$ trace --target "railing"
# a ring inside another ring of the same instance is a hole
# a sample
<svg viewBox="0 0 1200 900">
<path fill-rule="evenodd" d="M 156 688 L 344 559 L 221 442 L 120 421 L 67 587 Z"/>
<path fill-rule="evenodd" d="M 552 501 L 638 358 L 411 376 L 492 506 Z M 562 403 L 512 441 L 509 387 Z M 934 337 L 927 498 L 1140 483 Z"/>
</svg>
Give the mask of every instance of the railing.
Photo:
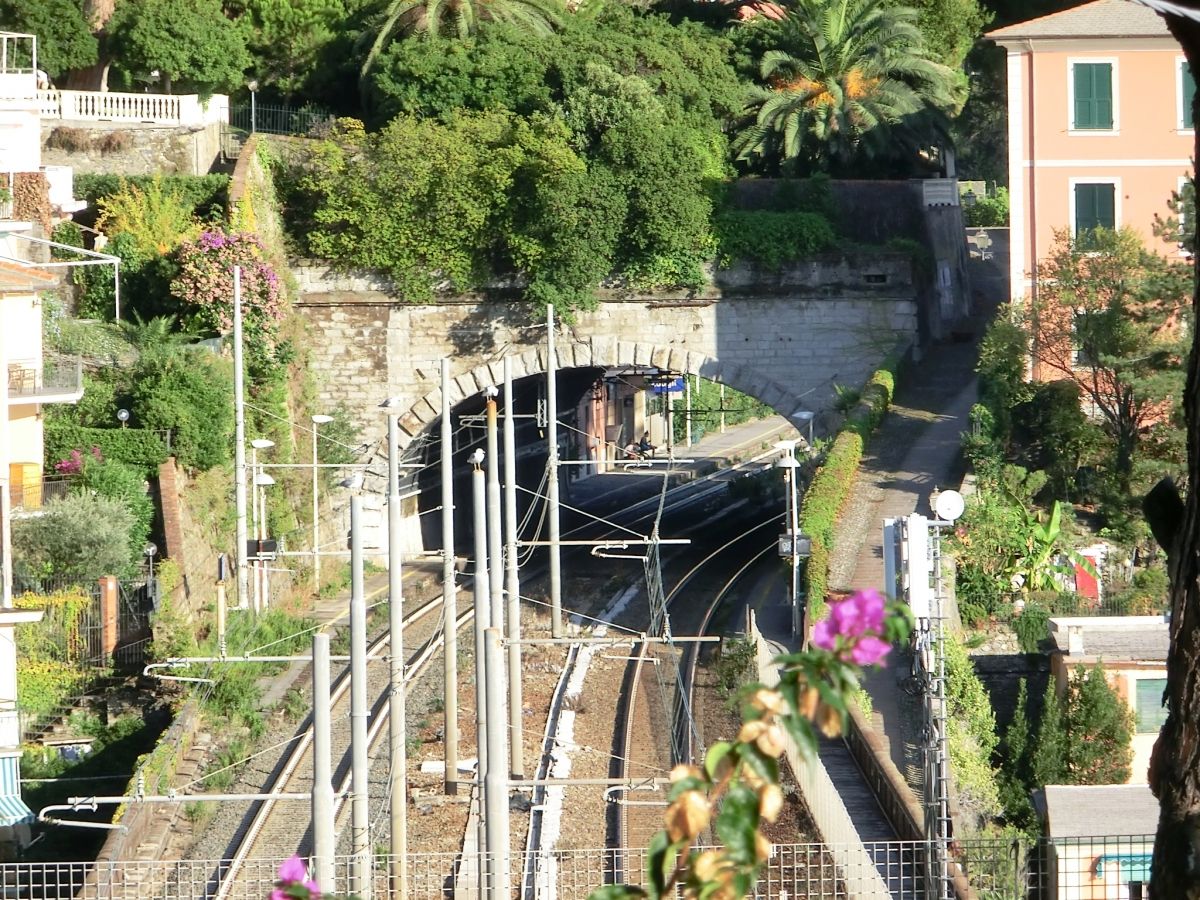
<svg viewBox="0 0 1200 900">
<path fill-rule="evenodd" d="M 20 403 L 28 400 L 44 402 L 47 397 L 81 395 L 83 390 L 82 356 L 49 356 L 41 360 L 30 359 L 10 361 L 7 367 L 9 404 Z"/>
<path fill-rule="evenodd" d="M 1126 900 L 1134 895 L 1134 885 L 1146 883 L 1153 836 L 1079 838 L 1068 841 L 968 840 L 955 843 L 954 859 L 969 879 L 972 895 L 983 900 L 1026 900 L 1030 898 L 1077 898 L 1081 900 Z M 45 900 L 170 897 L 179 900 L 205 900 L 213 895 L 229 866 L 223 860 L 121 861 L 107 856 L 94 862 L 10 863 L 0 865 L 0 882 L 8 895 Z M 940 900 L 926 893 L 923 874 L 930 848 L 924 841 L 869 844 L 870 853 L 884 866 L 894 887 L 887 894 L 857 894 L 850 886 L 859 873 L 845 871 L 833 862 L 841 853 L 837 846 L 825 844 L 774 844 L 749 895 L 758 898 L 818 898 L 832 900 Z M 582 900 L 607 881 L 619 851 L 610 848 L 550 851 L 552 878 L 535 900 Z M 461 867 L 480 865 L 481 858 L 452 853 L 410 853 L 406 858 L 409 900 L 442 900 L 453 895 L 453 878 Z M 230 897 L 260 900 L 272 894 L 281 858 L 251 859 L 242 868 Z M 159 803 L 132 804 L 121 824 L 131 828 L 129 835 L 116 834 L 110 844 L 136 848 L 140 817 L 155 828 L 162 820 L 153 814 Z M 374 853 L 368 863 L 372 896 L 391 897 L 389 856 Z M 339 856 L 333 860 L 333 884 L 320 884 L 323 893 L 340 895 L 352 889 L 353 857 Z M 640 872 L 644 871 L 645 850 L 633 850 Z M 76 818 L 62 811 L 54 814 L 63 819 Z"/>
<path fill-rule="evenodd" d="M 68 476 L 50 476 L 31 482 L 13 481 L 10 486 L 10 496 L 11 506 L 14 512 L 41 510 L 47 503 L 63 498 L 69 494 L 72 478 Z"/>
<path fill-rule="evenodd" d="M 331 124 L 334 118 L 332 114 L 319 107 L 306 105 L 298 108 L 269 106 L 259 104 L 252 106 L 231 106 L 229 110 L 229 124 L 233 128 L 249 132 L 259 132 L 268 134 L 305 136 Z"/>
<path fill-rule="evenodd" d="M 37 92 L 43 119 L 59 119 L 81 121 L 101 121 L 130 122 L 180 126 L 199 126 L 228 121 L 228 98 L 224 95 L 214 95 L 203 103 L 198 95 L 180 95 L 87 91 L 51 90 Z"/>
<path fill-rule="evenodd" d="M 852 706 L 844 735 L 845 743 L 885 816 L 897 834 L 904 839 L 915 840 L 923 838 L 923 809 L 904 778 L 880 743 L 878 737 L 862 718 L 858 709 Z"/>
</svg>

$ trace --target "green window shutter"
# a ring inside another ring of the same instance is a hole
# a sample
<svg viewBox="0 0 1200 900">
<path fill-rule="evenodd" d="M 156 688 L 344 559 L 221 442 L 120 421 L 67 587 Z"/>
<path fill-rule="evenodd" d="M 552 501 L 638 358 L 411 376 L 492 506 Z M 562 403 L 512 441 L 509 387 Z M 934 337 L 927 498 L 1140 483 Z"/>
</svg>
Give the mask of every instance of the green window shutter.
<svg viewBox="0 0 1200 900">
<path fill-rule="evenodd" d="M 1072 127 L 1078 129 L 1111 129 L 1113 125 L 1112 72 L 1111 63 L 1075 63 L 1073 69 L 1074 106 Z"/>
<path fill-rule="evenodd" d="M 1163 704 L 1163 693 L 1166 686 L 1166 678 L 1152 678 L 1136 680 L 1136 729 L 1138 733 L 1158 732 L 1166 719 L 1167 711 Z"/>
<path fill-rule="evenodd" d="M 1097 228 L 1115 229 L 1115 185 L 1108 183 L 1075 184 L 1075 236 L 1078 248 L 1087 250 L 1091 241 L 1091 233 Z"/>
<path fill-rule="evenodd" d="M 1187 62 L 1181 62 L 1181 69 L 1182 95 L 1181 99 L 1182 109 L 1181 121 L 1184 128 L 1190 129 L 1194 127 L 1193 107 L 1196 89 L 1196 84 Z"/>
</svg>

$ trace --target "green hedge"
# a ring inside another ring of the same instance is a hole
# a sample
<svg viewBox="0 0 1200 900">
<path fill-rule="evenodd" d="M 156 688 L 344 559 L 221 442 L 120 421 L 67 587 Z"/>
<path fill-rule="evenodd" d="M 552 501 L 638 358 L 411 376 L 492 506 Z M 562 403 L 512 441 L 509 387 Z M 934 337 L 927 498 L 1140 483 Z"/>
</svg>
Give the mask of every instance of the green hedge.
<svg viewBox="0 0 1200 900">
<path fill-rule="evenodd" d="M 806 492 L 800 511 L 800 529 L 812 538 L 812 553 L 806 568 L 807 621 L 811 623 L 825 616 L 828 586 L 829 560 L 834 546 L 835 530 L 840 512 L 849 496 L 862 456 L 866 440 L 882 420 L 892 401 L 898 360 L 890 359 L 871 376 L 863 390 L 861 400 L 834 441 L 824 461 Z"/>
<path fill-rule="evenodd" d="M 718 263 L 725 267 L 736 260 L 749 260 L 776 269 L 786 263 L 802 259 L 814 253 L 834 248 L 837 242 L 837 236 L 834 228 L 826 217 L 818 213 L 801 211 L 793 212 L 728 210 L 718 213 L 712 220 L 718 247 Z"/>
<path fill-rule="evenodd" d="M 158 465 L 166 460 L 169 455 L 165 441 L 158 431 L 134 428 L 90 428 L 63 422 L 48 421 L 45 427 L 44 438 L 46 470 L 52 472 L 55 463 L 68 457 L 73 449 L 88 450 L 93 446 L 98 447 L 105 458 L 125 463 L 149 472 L 156 470 Z"/>
</svg>

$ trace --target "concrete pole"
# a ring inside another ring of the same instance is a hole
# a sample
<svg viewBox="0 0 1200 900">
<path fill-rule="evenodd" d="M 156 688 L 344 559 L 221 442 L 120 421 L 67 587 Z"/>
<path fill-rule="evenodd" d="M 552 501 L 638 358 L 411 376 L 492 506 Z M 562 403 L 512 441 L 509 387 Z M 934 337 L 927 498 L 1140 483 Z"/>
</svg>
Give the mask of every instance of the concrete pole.
<svg viewBox="0 0 1200 900">
<path fill-rule="evenodd" d="M 486 493 L 485 474 L 481 460 L 474 465 L 472 476 L 473 525 L 474 545 L 474 607 L 473 626 L 475 661 L 476 735 L 477 753 L 476 779 L 481 813 L 478 845 L 482 850 L 479 862 L 479 884 L 485 888 L 490 882 L 490 856 L 487 852 L 485 780 L 488 769 L 488 752 L 486 736 L 487 718 L 487 705 L 485 655 L 485 632 L 490 623 L 485 501 Z"/>
<path fill-rule="evenodd" d="M 252 446 L 251 451 L 251 460 L 249 473 L 250 485 L 250 530 L 256 543 L 261 539 L 259 523 L 259 501 L 262 488 L 257 482 L 259 472 L 257 462 L 257 449 Z M 261 596 L 261 585 L 257 545 L 254 560 L 248 560 L 250 565 L 251 591 L 251 606 L 256 615 L 262 611 Z"/>
<path fill-rule="evenodd" d="M 227 650 L 226 641 L 227 609 L 227 602 L 225 580 L 218 580 L 216 585 L 217 619 L 216 625 L 217 629 L 218 655 L 224 659 Z"/>
<path fill-rule="evenodd" d="M 0 328 L 0 567 L 3 571 L 0 580 L 0 608 L 9 609 L 13 607 L 12 590 L 11 507 L 10 479 L 11 475 L 11 463 L 10 452 L 11 440 L 8 371 L 8 353 L 5 337 L 8 329 Z M 0 321 L 4 317 L 0 311 Z"/>
<path fill-rule="evenodd" d="M 556 377 L 557 362 L 556 358 L 554 308 L 551 304 L 547 309 L 547 407 L 548 477 L 547 497 L 548 515 L 548 533 L 550 544 L 549 574 L 550 582 L 551 626 L 552 636 L 558 638 L 563 636 L 561 588 L 561 545 L 557 415 L 558 411 Z"/>
<path fill-rule="evenodd" d="M 407 897 L 407 780 L 405 666 L 401 544 L 402 540 L 401 503 L 399 491 L 399 436 L 398 415 L 388 415 L 388 444 L 389 626 L 391 635 L 389 713 L 390 768 L 391 896 L 403 900 Z"/>
<path fill-rule="evenodd" d="M 690 374 L 685 373 L 684 377 L 685 383 L 685 446 L 689 449 L 692 445 L 692 383 Z"/>
<path fill-rule="evenodd" d="M 522 657 L 520 643 L 520 586 L 517 554 L 518 528 L 517 496 L 516 491 L 515 402 L 512 379 L 512 359 L 506 355 L 503 365 L 506 411 L 503 430 L 505 497 L 505 560 L 507 612 L 506 632 L 510 640 L 507 655 L 509 691 L 510 774 L 515 778 L 524 778 L 523 753 L 523 714 Z"/>
<path fill-rule="evenodd" d="M 487 850 L 490 864 L 491 878 L 487 895 L 496 900 L 507 900 L 511 897 L 510 882 L 510 833 L 508 801 L 507 756 L 504 709 L 506 689 L 503 672 L 504 660 L 501 631 L 495 627 L 487 629 L 485 636 L 488 714 L 487 737 L 489 764 L 485 778 Z"/>
<path fill-rule="evenodd" d="M 723 434 L 726 432 L 725 395 L 725 386 L 723 382 L 720 386 L 719 402 L 720 410 L 720 433 Z"/>
<path fill-rule="evenodd" d="M 314 595 L 320 591 L 319 515 L 319 500 L 318 439 L 318 431 L 319 423 L 314 419 L 312 423 L 312 570 L 312 588 Z"/>
<path fill-rule="evenodd" d="M 248 609 L 250 599 L 247 542 L 247 509 L 245 443 L 244 370 L 242 350 L 243 338 L 241 300 L 241 269 L 236 265 L 233 270 L 234 297 L 233 302 L 233 345 L 235 420 L 235 494 L 236 528 L 237 592 L 238 609 Z"/>
<path fill-rule="evenodd" d="M 440 462 L 442 515 L 443 578 L 444 715 L 445 793 L 452 794 L 457 793 L 458 763 L 458 686 L 457 663 L 457 591 L 455 581 L 454 491 L 453 484 L 453 439 L 449 390 L 450 381 L 449 360 L 443 359 L 441 363 L 441 458 Z"/>
<path fill-rule="evenodd" d="M 313 720 L 314 728 L 313 751 L 312 823 L 314 839 L 315 878 L 323 893 L 334 893 L 333 877 L 335 846 L 334 792 L 332 782 L 332 759 L 330 673 L 330 639 L 328 634 L 319 632 L 313 635 Z"/>
<path fill-rule="evenodd" d="M 501 491 L 499 471 L 501 464 L 498 446 L 498 409 L 495 395 L 487 397 L 486 406 L 487 532 L 488 543 L 490 612 L 489 619 L 491 627 L 503 629 L 505 618 L 503 589 L 504 585 Z"/>
<path fill-rule="evenodd" d="M 353 871 L 350 893 L 358 895 L 362 900 L 371 900 L 371 852 L 369 832 L 369 789 L 367 672 L 366 651 L 366 607 L 364 594 L 363 575 L 362 497 L 356 494 L 351 496 L 351 598 L 350 602 L 351 666 L 352 836 Z"/>
</svg>

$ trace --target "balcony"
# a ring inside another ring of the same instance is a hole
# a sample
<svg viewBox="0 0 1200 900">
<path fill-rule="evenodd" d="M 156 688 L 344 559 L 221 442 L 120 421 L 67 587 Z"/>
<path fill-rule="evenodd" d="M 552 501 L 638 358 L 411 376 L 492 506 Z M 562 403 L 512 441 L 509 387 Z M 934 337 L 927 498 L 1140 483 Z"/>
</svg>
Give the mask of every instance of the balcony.
<svg viewBox="0 0 1200 900">
<path fill-rule="evenodd" d="M 8 402 L 10 406 L 31 403 L 77 403 L 82 396 L 83 392 L 82 356 L 55 356 L 40 360 L 10 360 L 8 366 Z"/>
<path fill-rule="evenodd" d="M 195 94 L 185 95 L 59 90 L 38 90 L 37 99 L 42 119 L 149 124 L 182 127 L 201 127 L 216 123 L 227 123 L 229 118 L 229 104 L 227 95 L 213 95 L 206 100 Z"/>
</svg>

